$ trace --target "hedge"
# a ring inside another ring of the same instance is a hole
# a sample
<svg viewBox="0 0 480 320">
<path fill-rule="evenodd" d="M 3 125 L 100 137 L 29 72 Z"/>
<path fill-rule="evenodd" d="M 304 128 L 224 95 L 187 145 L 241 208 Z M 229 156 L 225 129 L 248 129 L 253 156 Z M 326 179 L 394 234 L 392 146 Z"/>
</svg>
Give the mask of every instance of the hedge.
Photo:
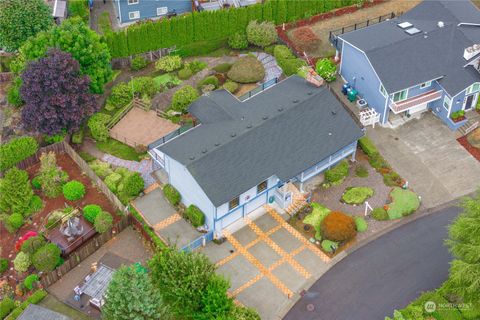
<svg viewBox="0 0 480 320">
<path fill-rule="evenodd" d="M 347 161 L 343 160 L 338 164 L 334 167 L 326 171 L 325 172 L 325 180 L 329 183 L 337 183 L 343 180 L 348 174 L 349 169 L 349 165 Z"/>
<path fill-rule="evenodd" d="M 181 196 L 179 192 L 170 184 L 166 184 L 163 189 L 163 192 L 165 197 L 171 204 L 175 206 L 178 205 L 181 199 Z"/>
<path fill-rule="evenodd" d="M 4 171 L 14 166 L 18 163 L 27 158 L 33 155 L 37 152 L 38 148 L 38 144 L 34 138 L 30 137 L 21 137 L 13 139 L 7 143 L 0 146 L 0 171 Z"/>
<path fill-rule="evenodd" d="M 197 227 L 202 226 L 205 222 L 205 216 L 203 212 L 197 207 L 194 205 L 190 205 L 186 210 L 186 215 L 188 219 L 189 219 L 193 226 Z"/>
<path fill-rule="evenodd" d="M 8 297 L 6 297 L 0 301 L 0 319 L 2 319 L 6 317 L 11 311 L 15 306 L 15 305 L 14 301 L 10 298 Z"/>
<path fill-rule="evenodd" d="M 376 147 L 372 141 L 367 137 L 366 136 L 361 138 L 360 138 L 358 142 L 360 147 L 369 157 L 373 157 L 380 153 L 379 152 Z"/>
<path fill-rule="evenodd" d="M 264 3 L 245 7 L 220 10 L 195 12 L 168 19 L 162 19 L 154 21 L 147 21 L 132 25 L 125 29 L 106 35 L 105 39 L 113 58 L 123 57 L 174 46 L 181 47 L 202 41 L 205 42 L 221 39 L 226 40 L 230 35 L 240 32 L 244 32 L 249 22 L 255 20 L 260 21 L 271 21 L 278 25 L 342 7 L 349 6 L 357 2 L 353 0 L 324 0 L 298 1 L 272 0 Z"/>
</svg>

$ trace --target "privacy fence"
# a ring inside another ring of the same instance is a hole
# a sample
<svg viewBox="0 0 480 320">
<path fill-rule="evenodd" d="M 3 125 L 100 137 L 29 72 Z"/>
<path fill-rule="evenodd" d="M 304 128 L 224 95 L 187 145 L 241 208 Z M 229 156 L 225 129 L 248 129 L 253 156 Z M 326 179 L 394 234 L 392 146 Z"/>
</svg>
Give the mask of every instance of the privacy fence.
<svg viewBox="0 0 480 320">
<path fill-rule="evenodd" d="M 269 0 L 264 3 L 245 7 L 225 9 L 214 11 L 207 11 L 195 12 L 167 19 L 162 19 L 154 21 L 147 21 L 135 24 L 123 30 L 106 35 L 106 41 L 113 58 L 124 57 L 174 46 L 179 47 L 197 42 L 223 39 L 237 32 L 243 32 L 250 21 L 272 21 L 277 25 L 297 20 L 351 5 L 360 5 L 365 1 L 359 0 Z"/>
</svg>

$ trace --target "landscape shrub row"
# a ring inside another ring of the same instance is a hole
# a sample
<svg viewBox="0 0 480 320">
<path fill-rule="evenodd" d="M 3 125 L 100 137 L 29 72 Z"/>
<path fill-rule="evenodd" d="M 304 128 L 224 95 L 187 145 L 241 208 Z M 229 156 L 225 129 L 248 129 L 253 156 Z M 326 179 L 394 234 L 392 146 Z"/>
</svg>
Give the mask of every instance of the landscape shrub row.
<svg viewBox="0 0 480 320">
<path fill-rule="evenodd" d="M 195 12 L 169 19 L 163 19 L 155 21 L 147 21 L 135 24 L 123 30 L 106 35 L 106 42 L 113 58 L 124 57 L 167 47 L 189 45 L 198 41 L 225 39 L 229 36 L 238 32 L 244 32 L 249 22 L 254 20 L 261 21 L 272 21 L 277 25 L 347 6 L 354 4 L 356 0 L 322 0 L 300 1 L 272 0 L 264 3 L 240 8 L 233 8 L 225 10 Z"/>
<path fill-rule="evenodd" d="M 11 141 L 0 146 L 0 171 L 3 171 L 12 167 L 23 160 L 33 155 L 37 152 L 38 148 L 38 144 L 34 138 L 30 137 L 21 137 L 10 140 Z"/>
</svg>

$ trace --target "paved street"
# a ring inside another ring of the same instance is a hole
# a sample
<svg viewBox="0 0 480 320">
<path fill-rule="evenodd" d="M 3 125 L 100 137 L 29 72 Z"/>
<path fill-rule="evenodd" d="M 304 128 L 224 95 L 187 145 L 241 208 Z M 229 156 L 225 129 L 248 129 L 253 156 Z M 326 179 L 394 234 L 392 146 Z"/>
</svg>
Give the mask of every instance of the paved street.
<svg viewBox="0 0 480 320">
<path fill-rule="evenodd" d="M 449 207 L 414 221 L 398 228 L 373 241 L 349 255 L 327 272 L 313 285 L 305 296 L 301 298 L 289 312 L 284 319 L 288 320 L 301 319 L 330 320 L 383 319 L 387 315 L 391 316 L 394 309 L 401 309 L 417 297 L 422 292 L 438 287 L 448 276 L 449 262 L 451 258 L 447 248 L 443 246 L 443 241 L 447 236 L 447 227 L 461 209 L 454 207 Z M 306 311 L 309 304 L 314 304 L 314 311 Z"/>
</svg>

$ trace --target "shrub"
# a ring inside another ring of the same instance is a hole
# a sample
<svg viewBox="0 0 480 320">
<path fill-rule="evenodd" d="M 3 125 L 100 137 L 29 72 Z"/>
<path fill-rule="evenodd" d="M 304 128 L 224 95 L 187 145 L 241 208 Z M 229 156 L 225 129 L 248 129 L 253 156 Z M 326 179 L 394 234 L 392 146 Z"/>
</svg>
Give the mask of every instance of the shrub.
<svg viewBox="0 0 480 320">
<path fill-rule="evenodd" d="M 39 212 L 43 207 L 43 202 L 39 196 L 35 195 L 31 198 L 31 200 L 29 206 L 29 208 L 26 214 L 29 215 Z"/>
<path fill-rule="evenodd" d="M 227 77 L 233 81 L 240 83 L 255 83 L 260 81 L 264 79 L 265 75 L 265 71 L 262 63 L 255 57 L 250 55 L 239 58 L 232 66 L 228 72 Z"/>
<path fill-rule="evenodd" d="M 102 113 L 95 113 L 88 121 L 88 126 L 91 132 L 93 138 L 98 141 L 103 142 L 107 140 L 109 136 L 109 131 L 106 125 L 110 121 L 111 117 L 112 116 Z"/>
<path fill-rule="evenodd" d="M 359 146 L 362 150 L 367 156 L 372 157 L 378 154 L 380 154 L 379 153 L 375 145 L 374 144 L 368 137 L 365 136 L 361 138 L 358 141 Z"/>
<path fill-rule="evenodd" d="M 66 130 L 62 130 L 60 133 L 51 135 L 45 135 L 44 138 L 45 143 L 49 144 L 48 145 L 60 142 L 64 140 L 66 136 L 67 133 Z"/>
<path fill-rule="evenodd" d="M 83 209 L 83 217 L 88 221 L 93 224 L 97 215 L 101 212 L 102 212 L 102 208 L 98 205 L 94 204 L 89 204 L 91 205 L 86 205 Z"/>
<path fill-rule="evenodd" d="M 108 188 L 113 192 L 117 192 L 117 189 L 122 177 L 120 174 L 116 173 L 112 173 L 106 177 L 104 181 Z"/>
<path fill-rule="evenodd" d="M 231 311 L 234 305 L 233 300 L 227 293 L 228 289 L 230 285 L 229 281 L 222 277 L 221 275 L 213 274 L 209 279 L 205 290 L 202 290 L 201 302 L 202 304 L 201 316 L 205 319 L 224 319 Z"/>
<path fill-rule="evenodd" d="M 228 38 L 228 45 L 233 49 L 239 49 L 237 50 L 246 49 L 248 46 L 248 42 L 247 35 L 243 33 L 238 32 L 236 33 L 235 33 Z"/>
<path fill-rule="evenodd" d="M 367 223 L 364 218 L 360 217 L 355 217 L 354 219 L 355 221 L 356 229 L 358 232 L 362 232 L 366 231 L 368 226 Z"/>
<path fill-rule="evenodd" d="M 0 301 L 0 319 L 4 319 L 7 315 L 9 315 L 11 311 L 15 308 L 15 304 L 13 300 L 10 297 L 6 296 Z"/>
<path fill-rule="evenodd" d="M 332 212 L 324 218 L 321 224 L 321 230 L 323 238 L 338 242 L 347 241 L 355 237 L 356 233 L 356 227 L 354 219 L 352 217 L 345 214 L 337 211 L 338 212 Z"/>
<path fill-rule="evenodd" d="M 355 169 L 355 173 L 357 177 L 359 177 L 363 178 L 368 177 L 369 173 L 367 168 L 365 166 L 361 165 Z"/>
<path fill-rule="evenodd" d="M 351 204 L 355 205 L 362 204 L 369 198 L 374 195 L 374 190 L 372 188 L 366 187 L 348 187 L 342 196 L 341 199 L 344 203 Z"/>
<path fill-rule="evenodd" d="M 239 87 L 238 83 L 232 81 L 228 81 L 224 83 L 223 88 L 233 94 L 239 89 Z"/>
<path fill-rule="evenodd" d="M 39 277 L 35 274 L 30 274 L 32 275 L 28 275 L 24 280 L 24 284 L 25 286 L 28 290 L 32 290 L 35 284 L 39 281 Z"/>
<path fill-rule="evenodd" d="M 100 178 L 104 179 L 108 176 L 114 172 L 111 168 L 109 163 L 96 159 L 89 164 L 90 168 L 95 172 L 96 176 L 97 174 Z"/>
<path fill-rule="evenodd" d="M 342 182 L 344 179 L 348 174 L 349 169 L 349 165 L 347 161 L 343 160 L 338 164 L 336 166 L 329 170 L 325 171 L 325 180 L 329 183 L 333 183 L 331 184 Z"/>
<path fill-rule="evenodd" d="M 163 192 L 166 199 L 174 206 L 178 205 L 181 199 L 181 196 L 179 192 L 170 184 L 166 184 L 163 189 Z"/>
<path fill-rule="evenodd" d="M 266 21 L 259 23 L 256 21 L 251 21 L 248 25 L 246 29 L 246 33 L 248 41 L 252 44 L 261 47 L 265 47 L 274 43 L 277 41 L 277 34 L 275 26 L 272 22 Z"/>
<path fill-rule="evenodd" d="M 24 103 L 23 99 L 22 99 L 20 94 L 20 90 L 22 83 L 22 81 L 20 77 L 16 77 L 8 88 L 7 93 L 7 100 L 9 104 L 15 107 L 19 107 L 23 105 Z"/>
<path fill-rule="evenodd" d="M 84 135 L 84 129 L 82 125 L 77 131 L 72 134 L 71 142 L 75 144 L 81 144 L 83 143 Z"/>
<path fill-rule="evenodd" d="M 9 263 L 8 259 L 4 258 L 0 258 L 0 275 L 6 271 L 7 269 L 8 271 Z"/>
<path fill-rule="evenodd" d="M 418 197 L 414 192 L 397 187 L 396 187 L 391 191 L 390 196 L 392 199 L 392 203 L 389 204 L 387 212 L 390 218 L 393 219 L 409 215 L 416 211 L 420 205 L 420 201 Z"/>
<path fill-rule="evenodd" d="M 41 187 L 41 183 L 40 178 L 39 176 L 35 176 L 31 181 L 32 186 L 36 189 L 40 189 Z"/>
<path fill-rule="evenodd" d="M 31 261 L 29 255 L 23 252 L 19 252 L 13 261 L 14 267 L 14 269 L 18 272 L 26 272 L 30 266 L 31 265 Z"/>
<path fill-rule="evenodd" d="M 303 67 L 306 66 L 306 62 L 303 60 L 299 58 L 294 58 L 292 59 L 281 59 L 277 60 L 278 64 L 282 70 L 285 75 L 288 76 L 295 74 Z"/>
<path fill-rule="evenodd" d="M 29 255 L 33 255 L 39 248 L 43 247 L 46 243 L 45 239 L 40 235 L 36 236 L 31 237 L 24 241 L 21 247 L 21 251 Z"/>
<path fill-rule="evenodd" d="M 188 219 L 189 219 L 193 226 L 198 227 L 204 225 L 205 221 L 205 216 L 203 212 L 197 207 L 194 205 L 190 205 L 186 210 L 186 215 Z"/>
<path fill-rule="evenodd" d="M 373 156 L 369 157 L 369 161 L 370 165 L 378 171 L 383 168 L 390 168 L 390 167 L 387 161 L 379 154 L 374 154 Z"/>
<path fill-rule="evenodd" d="M 144 187 L 144 181 L 140 174 L 137 172 L 133 172 L 126 177 L 124 182 L 123 183 L 123 187 L 121 191 L 123 193 L 128 196 L 130 196 L 134 197 L 138 195 L 143 191 Z"/>
<path fill-rule="evenodd" d="M 17 231 L 24 223 L 24 220 L 22 214 L 18 213 L 12 213 L 6 220 L 6 227 L 8 231 L 12 233 Z"/>
<path fill-rule="evenodd" d="M 325 81 L 330 82 L 334 81 L 336 78 L 336 65 L 329 58 L 325 58 L 316 62 L 316 70 L 317 72 Z"/>
<path fill-rule="evenodd" d="M 129 84 L 122 82 L 113 87 L 111 92 L 107 99 L 107 105 L 114 106 L 112 107 L 119 108 L 125 106 L 133 99 L 133 95 L 132 88 Z"/>
<path fill-rule="evenodd" d="M 384 221 L 389 219 L 388 213 L 387 212 L 384 208 L 380 207 L 376 208 L 374 208 L 371 213 L 372 218 L 378 221 Z"/>
<path fill-rule="evenodd" d="M 148 65 L 148 61 L 142 56 L 140 55 L 136 55 L 131 61 L 130 66 L 131 70 L 136 71 L 140 70 L 144 68 Z"/>
<path fill-rule="evenodd" d="M 207 67 L 208 65 L 206 62 L 197 60 L 194 60 L 190 62 L 186 64 L 185 63 L 185 68 L 186 68 L 191 70 L 193 74 L 195 74 L 201 71 Z"/>
<path fill-rule="evenodd" d="M 207 76 L 199 82 L 197 86 L 198 86 L 199 89 L 202 89 L 204 86 L 211 85 L 215 88 L 214 89 L 218 88 L 219 82 L 218 78 L 214 76 Z"/>
<path fill-rule="evenodd" d="M 112 227 L 113 223 L 113 216 L 109 213 L 105 211 L 100 211 L 95 218 L 94 225 L 95 230 L 99 233 L 103 233 L 107 231 Z"/>
<path fill-rule="evenodd" d="M 54 270 L 60 260 L 60 256 L 61 252 L 60 248 L 54 243 L 48 243 L 37 250 L 33 255 L 32 261 L 34 266 L 38 271 L 42 271 L 46 272 Z"/>
<path fill-rule="evenodd" d="M 155 67 L 157 71 L 170 72 L 180 69 L 182 65 L 182 60 L 180 56 L 176 55 L 171 55 L 173 56 L 166 56 L 161 58 L 155 63 Z"/>
<path fill-rule="evenodd" d="M 79 152 L 80 157 L 86 162 L 89 163 L 97 159 L 96 158 L 96 157 L 87 152 L 83 151 Z"/>
<path fill-rule="evenodd" d="M 29 298 L 28 296 L 27 301 L 33 304 L 37 304 L 45 298 L 48 294 L 44 289 L 37 289 Z"/>
<path fill-rule="evenodd" d="M 275 45 L 274 48 L 273 53 L 275 57 L 277 60 L 282 59 L 292 59 L 296 58 L 289 48 L 285 45 Z"/>
<path fill-rule="evenodd" d="M 13 139 L 7 143 L 0 145 L 0 171 L 4 171 L 14 166 L 18 163 L 27 158 L 33 155 L 37 152 L 38 148 L 38 144 L 34 138 L 30 137 L 21 137 Z"/>
<path fill-rule="evenodd" d="M 219 73 L 226 73 L 231 69 L 232 65 L 231 63 L 221 63 L 223 64 L 219 64 L 214 67 L 213 70 Z"/>
<path fill-rule="evenodd" d="M 402 186 L 403 184 L 403 180 L 399 174 L 393 171 L 392 172 L 386 173 L 383 176 L 383 180 L 385 185 L 391 187 L 398 186 Z"/>
<path fill-rule="evenodd" d="M 334 241 L 328 240 L 326 239 L 321 242 L 322 249 L 326 252 L 329 253 L 331 253 L 338 248 L 338 243 Z"/>
<path fill-rule="evenodd" d="M 83 0 L 69 0 L 68 3 L 68 12 L 70 17 L 79 16 L 84 22 L 88 24 L 89 22 L 90 11 L 89 9 L 88 2 Z"/>
<path fill-rule="evenodd" d="M 193 72 L 188 68 L 184 68 L 178 71 L 178 78 L 182 80 L 185 80 L 190 78 L 193 74 Z"/>
<path fill-rule="evenodd" d="M 7 213 L 15 213 L 15 212 L 24 214 L 28 211 L 33 194 L 33 192 L 27 172 L 13 167 L 7 171 L 3 179 L 0 179 L 0 212 Z"/>
<path fill-rule="evenodd" d="M 137 77 L 135 78 L 129 82 L 129 86 L 134 89 L 133 90 L 136 96 L 142 97 L 146 96 L 151 98 L 152 97 L 158 92 L 158 87 L 155 81 L 152 77 Z"/>
<path fill-rule="evenodd" d="M 63 185 L 63 189 L 62 187 L 64 197 L 68 200 L 73 201 L 79 200 L 79 199 L 83 198 L 86 192 L 85 187 L 81 182 L 74 180 L 71 181 Z"/>
<path fill-rule="evenodd" d="M 188 85 L 186 85 L 175 92 L 172 98 L 172 102 L 171 107 L 174 111 L 185 113 L 187 112 L 187 109 L 190 104 L 198 98 L 198 91 L 192 87 Z"/>
</svg>

